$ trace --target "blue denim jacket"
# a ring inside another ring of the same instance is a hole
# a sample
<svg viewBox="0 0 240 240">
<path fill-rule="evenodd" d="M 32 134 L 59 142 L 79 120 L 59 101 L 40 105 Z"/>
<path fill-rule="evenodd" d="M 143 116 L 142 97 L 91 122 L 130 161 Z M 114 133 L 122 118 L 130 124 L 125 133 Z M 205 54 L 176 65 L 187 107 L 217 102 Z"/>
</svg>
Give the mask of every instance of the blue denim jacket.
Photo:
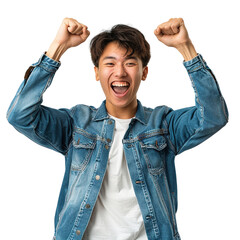
<svg viewBox="0 0 240 240">
<path fill-rule="evenodd" d="M 7 115 L 8 121 L 19 131 L 37 143 L 61 153 L 65 156 L 65 165 L 66 169 L 61 189 L 55 216 L 55 229 L 54 240 L 78 240 L 82 239 L 98 196 L 107 166 L 109 152 L 112 143 L 114 128 L 114 120 L 109 118 L 104 101 L 99 108 L 79 104 L 71 109 L 54 109 L 41 105 L 43 92 L 50 86 L 54 75 L 61 64 L 43 55 L 37 63 L 31 66 L 27 72 L 24 80 L 10 106 Z M 176 155 L 201 143 L 222 128 L 228 122 L 228 114 L 225 102 L 222 96 L 215 78 L 202 57 L 198 56 L 184 64 L 189 74 L 195 93 L 196 106 L 174 111 L 166 106 L 160 106 L 153 109 L 143 107 L 139 100 L 136 116 L 132 120 L 122 142 L 133 186 L 141 211 L 148 239 L 153 240 L 180 240 L 175 217 L 177 209 L 177 186 L 174 159 Z"/>
</svg>

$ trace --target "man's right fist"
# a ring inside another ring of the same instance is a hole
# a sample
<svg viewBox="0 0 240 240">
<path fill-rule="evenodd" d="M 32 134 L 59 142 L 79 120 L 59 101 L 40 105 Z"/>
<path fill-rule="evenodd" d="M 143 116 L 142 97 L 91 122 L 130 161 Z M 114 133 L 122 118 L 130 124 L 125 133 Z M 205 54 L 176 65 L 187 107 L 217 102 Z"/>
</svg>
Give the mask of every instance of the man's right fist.
<svg viewBox="0 0 240 240">
<path fill-rule="evenodd" d="M 86 40 L 90 34 L 90 33 L 85 25 L 80 23 L 76 20 L 71 18 L 65 18 L 62 23 L 52 44 L 47 52 L 47 56 L 55 60 L 59 60 L 63 53 L 68 49 L 72 47 L 78 46 Z"/>
<path fill-rule="evenodd" d="M 65 18 L 62 23 L 59 29 L 54 41 L 55 41 L 59 44 L 64 45 L 68 48 L 77 46 L 85 41 L 88 37 L 90 33 L 85 25 L 80 23 L 76 20 L 71 18 Z"/>
</svg>

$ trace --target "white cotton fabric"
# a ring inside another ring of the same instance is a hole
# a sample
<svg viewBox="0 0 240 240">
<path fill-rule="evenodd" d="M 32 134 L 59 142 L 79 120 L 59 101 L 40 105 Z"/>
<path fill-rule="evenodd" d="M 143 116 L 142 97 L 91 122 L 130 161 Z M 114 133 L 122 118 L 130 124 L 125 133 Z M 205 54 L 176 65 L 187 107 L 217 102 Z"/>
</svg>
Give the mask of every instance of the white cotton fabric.
<svg viewBox="0 0 240 240">
<path fill-rule="evenodd" d="M 147 237 L 140 209 L 136 198 L 125 158 L 123 147 L 122 140 L 128 128 L 131 119 L 119 119 L 111 116 L 115 121 L 114 137 L 111 149 L 109 154 L 108 165 L 101 189 L 88 226 L 84 236 L 84 240 L 136 240 L 147 240 Z"/>
</svg>

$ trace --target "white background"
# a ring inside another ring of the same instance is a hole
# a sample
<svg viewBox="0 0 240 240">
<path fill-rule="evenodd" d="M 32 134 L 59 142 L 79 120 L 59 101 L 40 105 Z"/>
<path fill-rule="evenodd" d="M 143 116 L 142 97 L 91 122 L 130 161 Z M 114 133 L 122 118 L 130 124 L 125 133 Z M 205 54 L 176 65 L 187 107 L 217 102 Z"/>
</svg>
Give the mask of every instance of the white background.
<svg viewBox="0 0 240 240">
<path fill-rule="evenodd" d="M 226 1 L 208 0 L 196 1 L 190 0 L 152 1 L 131 1 L 127 0 L 115 1 L 75 1 L 71 0 L 65 1 L 56 0 L 26 1 L 9 0 L 0 5 L 0 39 L 1 43 L 0 58 L 1 77 L 0 100 L 1 147 L 0 176 L 0 239 L 8 240 L 12 239 L 37 240 L 51 239 L 54 231 L 53 222 L 56 205 L 64 171 L 64 156 L 39 146 L 17 132 L 6 120 L 6 111 L 20 84 L 28 66 L 37 61 L 41 54 L 48 49 L 64 17 L 72 17 L 87 25 L 91 33 L 89 39 L 82 45 L 67 52 L 61 59 L 62 64 L 51 86 L 44 96 L 44 104 L 55 108 L 66 107 L 70 108 L 78 103 L 99 106 L 104 97 L 99 84 L 95 79 L 89 52 L 89 40 L 103 29 L 108 29 L 116 23 L 129 24 L 141 30 L 151 45 L 152 58 L 149 64 L 149 74 L 147 79 L 141 86 L 138 95 L 144 106 L 153 107 L 164 104 L 176 109 L 194 105 L 194 95 L 187 73 L 182 64 L 182 56 L 174 49 L 166 47 L 155 38 L 153 32 L 157 25 L 173 17 L 183 17 L 190 36 L 198 52 L 201 53 L 217 77 L 222 93 L 226 100 L 230 114 L 230 120 L 227 126 L 200 146 L 184 153 L 176 158 L 179 196 L 179 208 L 177 214 L 179 231 L 183 240 L 217 240 L 239 239 L 240 192 L 239 133 L 240 118 L 239 109 L 239 70 L 239 47 L 240 39 L 239 28 L 240 22 L 238 1 L 230 0 Z"/>
</svg>

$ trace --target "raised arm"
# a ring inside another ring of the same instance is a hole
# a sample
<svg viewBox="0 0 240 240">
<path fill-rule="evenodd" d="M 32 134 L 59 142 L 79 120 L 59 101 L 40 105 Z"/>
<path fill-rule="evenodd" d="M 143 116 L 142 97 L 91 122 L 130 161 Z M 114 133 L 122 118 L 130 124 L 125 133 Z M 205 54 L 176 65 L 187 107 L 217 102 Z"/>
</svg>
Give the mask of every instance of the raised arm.
<svg viewBox="0 0 240 240">
<path fill-rule="evenodd" d="M 75 19 L 64 19 L 56 36 L 47 53 L 42 55 L 38 62 L 30 67 L 26 73 L 24 79 L 7 112 L 7 119 L 17 130 L 25 135 L 32 140 L 39 144 L 64 154 L 67 152 L 72 136 L 72 120 L 71 111 L 67 109 L 54 109 L 42 105 L 42 98 L 43 94 L 50 85 L 55 74 L 60 65 L 59 59 L 66 50 L 71 47 L 77 46 L 86 40 L 89 35 L 89 31 L 85 25 L 78 23 Z"/>
<path fill-rule="evenodd" d="M 195 106 L 174 111 L 170 111 L 166 117 L 167 121 L 166 121 L 171 133 L 170 138 L 176 155 L 199 144 L 214 134 L 226 124 L 228 120 L 228 113 L 225 101 L 222 96 L 217 82 L 212 72 L 203 59 L 201 55 L 198 55 L 190 39 L 182 18 L 171 19 L 167 22 L 159 25 L 154 32 L 159 41 L 170 47 L 174 47 L 181 53 L 184 58 L 184 65 L 186 68 L 193 86 L 195 94 Z"/>
</svg>

